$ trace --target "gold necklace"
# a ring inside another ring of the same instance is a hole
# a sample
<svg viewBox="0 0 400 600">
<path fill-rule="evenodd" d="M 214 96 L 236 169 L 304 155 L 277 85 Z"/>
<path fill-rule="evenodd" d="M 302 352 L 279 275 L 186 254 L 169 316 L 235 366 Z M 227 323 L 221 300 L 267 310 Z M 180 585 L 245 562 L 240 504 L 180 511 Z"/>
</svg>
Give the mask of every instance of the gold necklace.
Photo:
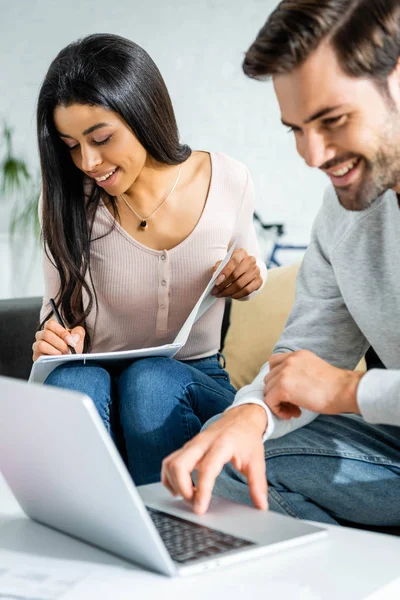
<svg viewBox="0 0 400 600">
<path fill-rule="evenodd" d="M 175 181 L 170 191 L 166 197 L 156 209 L 147 217 L 141 217 L 135 210 L 128 202 L 125 198 L 123 194 L 120 194 L 120 198 L 124 201 L 127 206 L 134 214 L 140 221 L 139 226 L 139 230 L 145 230 L 149 227 L 147 221 L 155 215 L 162 207 L 166 202 L 170 196 L 171 196 L 177 185 L 180 177 L 181 170 L 183 165 L 181 164 Z"/>
</svg>

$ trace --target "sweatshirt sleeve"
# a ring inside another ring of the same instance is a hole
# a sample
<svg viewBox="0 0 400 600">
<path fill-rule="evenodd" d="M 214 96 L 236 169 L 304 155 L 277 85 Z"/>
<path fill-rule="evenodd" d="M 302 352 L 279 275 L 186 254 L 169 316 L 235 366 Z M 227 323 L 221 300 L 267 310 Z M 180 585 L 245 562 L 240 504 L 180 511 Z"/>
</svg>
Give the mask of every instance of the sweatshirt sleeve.
<svg viewBox="0 0 400 600">
<path fill-rule="evenodd" d="M 378 424 L 400 426 L 400 371 L 394 370 L 372 369 L 361 378 L 357 391 L 357 402 L 361 413 L 367 422 L 374 424 Z"/>
<path fill-rule="evenodd" d="M 369 343 L 354 320 L 348 309 L 335 274 L 331 259 L 335 244 L 329 231 L 333 226 L 328 204 L 320 211 L 313 228 L 310 242 L 297 277 L 295 301 L 284 330 L 274 349 L 274 353 L 291 352 L 301 350 L 309 350 L 330 364 L 342 369 L 354 369 L 369 347 Z"/>
<path fill-rule="evenodd" d="M 329 210 L 329 197 L 327 202 L 322 208 L 314 224 L 310 244 L 306 252 L 297 278 L 295 302 L 283 332 L 274 349 L 274 353 L 284 353 L 305 349 L 309 350 L 332 365 L 345 369 L 354 369 L 370 346 L 349 312 L 338 285 L 330 259 L 330 246 L 331 216 Z M 231 408 L 247 403 L 254 403 L 264 407 L 268 415 L 268 425 L 264 439 L 278 438 L 309 423 L 319 415 L 310 411 L 303 410 L 301 417 L 284 420 L 277 417 L 263 403 L 263 380 L 269 369 L 267 362 L 254 381 L 239 391 Z"/>
<path fill-rule="evenodd" d="M 314 420 L 319 414 L 307 410 L 303 410 L 301 416 L 296 419 L 284 420 L 276 417 L 265 403 L 263 391 L 264 385 L 264 379 L 269 371 L 269 363 L 265 363 L 257 376 L 252 383 L 244 387 L 239 390 L 232 405 L 226 409 L 226 411 L 245 404 L 256 404 L 260 406 L 266 411 L 268 420 L 267 428 L 263 436 L 263 440 L 278 438 L 283 436 L 290 432 L 300 428 Z"/>
<path fill-rule="evenodd" d="M 253 218 L 255 202 L 255 195 L 253 181 L 247 169 L 246 170 L 247 179 L 243 195 L 241 206 L 238 217 L 235 235 L 237 242 L 237 249 L 244 248 L 250 256 L 254 256 L 260 271 L 263 282 L 259 289 L 239 300 L 244 301 L 249 300 L 259 293 L 267 280 L 267 270 L 265 262 L 262 258 Z"/>
</svg>

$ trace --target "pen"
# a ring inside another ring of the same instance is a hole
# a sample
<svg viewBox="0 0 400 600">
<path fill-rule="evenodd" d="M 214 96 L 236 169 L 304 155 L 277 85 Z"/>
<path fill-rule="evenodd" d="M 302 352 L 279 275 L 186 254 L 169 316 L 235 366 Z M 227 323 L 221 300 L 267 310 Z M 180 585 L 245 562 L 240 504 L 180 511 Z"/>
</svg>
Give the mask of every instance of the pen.
<svg viewBox="0 0 400 600">
<path fill-rule="evenodd" d="M 49 301 L 54 315 L 57 321 L 60 325 L 66 329 L 66 328 L 62 320 L 58 310 L 55 304 L 54 299 L 50 299 Z M 72 346 L 68 345 L 68 347 L 72 354 L 76 354 L 75 350 Z"/>
</svg>

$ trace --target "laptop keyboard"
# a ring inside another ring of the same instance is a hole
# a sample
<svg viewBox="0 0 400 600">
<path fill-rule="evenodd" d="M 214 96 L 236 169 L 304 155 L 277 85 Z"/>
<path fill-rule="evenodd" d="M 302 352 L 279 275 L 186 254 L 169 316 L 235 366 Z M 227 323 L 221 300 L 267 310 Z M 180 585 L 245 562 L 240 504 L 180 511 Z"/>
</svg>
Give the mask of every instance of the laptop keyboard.
<svg viewBox="0 0 400 600">
<path fill-rule="evenodd" d="M 254 543 L 180 518 L 148 507 L 146 507 L 169 553 L 173 560 L 182 563 L 204 558 L 255 545 Z"/>
</svg>

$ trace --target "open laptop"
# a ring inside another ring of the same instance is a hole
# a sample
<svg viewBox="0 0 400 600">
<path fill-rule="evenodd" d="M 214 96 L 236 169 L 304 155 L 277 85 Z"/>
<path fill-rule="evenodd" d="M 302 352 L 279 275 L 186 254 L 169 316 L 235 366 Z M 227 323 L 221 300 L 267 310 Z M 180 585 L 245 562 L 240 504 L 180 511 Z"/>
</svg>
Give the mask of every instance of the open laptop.
<svg viewBox="0 0 400 600">
<path fill-rule="evenodd" d="M 269 552 L 317 539 L 326 533 L 323 529 L 298 520 L 217 498 L 212 499 L 209 511 L 203 516 L 194 515 L 184 501 L 171 497 L 161 484 L 136 487 L 112 440 L 108 434 L 91 399 L 85 395 L 53 387 L 28 384 L 18 380 L 0 377 L 0 470 L 25 513 L 34 520 L 114 553 L 146 568 L 170 576 L 185 575 L 263 555 Z"/>
</svg>

